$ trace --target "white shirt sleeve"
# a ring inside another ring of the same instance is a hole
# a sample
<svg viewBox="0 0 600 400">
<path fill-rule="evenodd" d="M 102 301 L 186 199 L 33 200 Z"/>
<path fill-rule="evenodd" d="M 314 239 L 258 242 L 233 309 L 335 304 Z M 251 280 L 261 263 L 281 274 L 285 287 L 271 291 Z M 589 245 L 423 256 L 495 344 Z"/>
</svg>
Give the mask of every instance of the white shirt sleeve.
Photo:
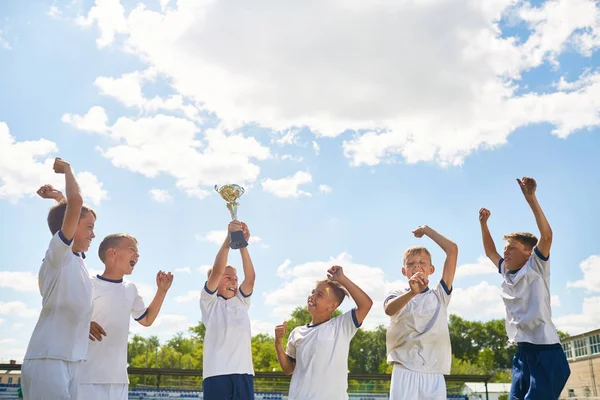
<svg viewBox="0 0 600 400">
<path fill-rule="evenodd" d="M 69 256 L 74 256 L 72 251 L 73 239 L 69 241 L 64 237 L 63 232 L 59 230 L 52 238 L 49 245 L 45 258 L 52 267 L 58 268 L 62 267 L 66 262 Z"/>
<path fill-rule="evenodd" d="M 246 294 L 241 290 L 241 286 L 237 289 L 236 295 L 247 308 L 251 307 L 250 306 L 251 301 L 251 297 L 252 293 Z"/>
<path fill-rule="evenodd" d="M 131 284 L 133 292 L 133 299 L 131 311 L 131 316 L 137 321 L 143 319 L 147 314 L 148 309 L 146 308 L 143 298 L 139 294 L 137 287 L 133 283 Z"/>
<path fill-rule="evenodd" d="M 443 280 L 444 279 L 440 279 L 438 286 L 434 289 L 438 296 L 438 297 L 442 302 L 447 307 L 450 301 L 453 288 L 448 288 L 446 284 Z"/>
<path fill-rule="evenodd" d="M 356 308 L 353 309 L 337 317 L 338 321 L 336 321 L 339 325 L 339 332 L 346 337 L 351 338 L 354 336 L 361 324 L 359 324 L 356 315 Z"/>
<path fill-rule="evenodd" d="M 288 338 L 288 344 L 287 342 L 286 352 L 287 356 L 291 358 L 295 361 L 296 359 L 296 337 L 295 332 L 296 334 L 296 327 L 290 334 Z"/>
<path fill-rule="evenodd" d="M 201 312 L 203 316 L 207 314 L 211 305 L 217 300 L 217 294 L 218 288 L 211 292 L 207 286 L 207 281 L 201 291 L 200 302 L 200 306 Z"/>
<path fill-rule="evenodd" d="M 545 277 L 549 276 L 550 272 L 550 264 L 549 257 L 544 257 L 541 253 L 536 246 L 533 250 L 533 252 L 528 261 L 532 269 L 540 274 Z"/>
<path fill-rule="evenodd" d="M 389 301 L 394 299 L 394 298 L 398 297 L 403 293 L 399 290 L 393 290 L 389 292 L 384 301 L 383 304 L 384 310 L 385 308 L 385 307 Z"/>
</svg>

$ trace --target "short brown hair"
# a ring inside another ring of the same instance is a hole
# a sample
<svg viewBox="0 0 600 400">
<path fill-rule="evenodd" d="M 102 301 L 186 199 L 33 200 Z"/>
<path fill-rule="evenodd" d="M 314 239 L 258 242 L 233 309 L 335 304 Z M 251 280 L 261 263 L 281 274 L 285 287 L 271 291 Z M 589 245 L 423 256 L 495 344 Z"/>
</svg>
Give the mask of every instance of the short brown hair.
<svg viewBox="0 0 600 400">
<path fill-rule="evenodd" d="M 62 227 L 63 221 L 65 216 L 67 205 L 66 200 L 61 200 L 49 210 L 47 219 L 48 225 L 52 235 L 56 234 Z M 97 219 L 96 213 L 93 209 L 86 205 L 82 205 L 80 215 L 80 219 L 83 218 L 89 211 Z"/>
<path fill-rule="evenodd" d="M 403 258 L 403 265 L 406 264 L 406 260 L 408 256 L 416 255 L 422 253 L 424 253 L 428 255 L 430 259 L 430 263 L 431 261 L 431 254 L 426 247 L 422 246 L 412 246 L 410 247 L 404 251 Z"/>
<path fill-rule="evenodd" d="M 333 296 L 338 306 L 342 303 L 345 297 L 349 295 L 345 287 L 338 282 L 330 279 L 322 279 L 317 281 L 317 285 L 322 283 L 326 283 L 330 287 L 332 288 L 333 292 Z"/>
<path fill-rule="evenodd" d="M 99 257 L 104 264 L 106 256 L 107 249 L 114 248 L 118 246 L 122 240 L 127 239 L 132 239 L 137 245 L 137 239 L 133 236 L 129 234 L 125 233 L 119 233 L 115 234 L 112 234 L 105 237 L 100 244 L 98 251 Z"/>
<path fill-rule="evenodd" d="M 514 232 L 503 236 L 504 240 L 512 239 L 517 241 L 525 246 L 529 250 L 534 248 L 538 241 L 538 238 L 534 235 L 530 233 L 526 232 Z"/>
</svg>

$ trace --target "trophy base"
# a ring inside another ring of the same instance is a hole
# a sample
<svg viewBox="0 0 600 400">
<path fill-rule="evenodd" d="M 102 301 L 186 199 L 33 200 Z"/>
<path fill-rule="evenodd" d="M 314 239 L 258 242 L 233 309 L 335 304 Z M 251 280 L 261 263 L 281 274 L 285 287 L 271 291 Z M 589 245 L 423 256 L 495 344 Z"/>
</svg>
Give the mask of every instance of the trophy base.
<svg viewBox="0 0 600 400">
<path fill-rule="evenodd" d="M 245 239 L 242 231 L 235 231 L 230 233 L 230 241 L 229 245 L 231 249 L 240 249 L 248 246 L 248 242 Z"/>
</svg>

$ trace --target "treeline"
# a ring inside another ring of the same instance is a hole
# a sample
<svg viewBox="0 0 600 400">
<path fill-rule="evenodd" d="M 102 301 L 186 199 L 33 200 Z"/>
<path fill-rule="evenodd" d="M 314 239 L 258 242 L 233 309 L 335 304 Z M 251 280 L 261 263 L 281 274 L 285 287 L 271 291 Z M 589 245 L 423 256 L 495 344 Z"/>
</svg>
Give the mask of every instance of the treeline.
<svg viewBox="0 0 600 400">
<path fill-rule="evenodd" d="M 512 357 L 516 351 L 515 347 L 508 344 L 503 319 L 492 320 L 487 322 L 469 321 L 454 315 L 450 315 L 449 326 L 453 356 L 451 374 L 492 375 L 495 382 L 510 382 L 510 372 Z M 200 323 L 189 329 L 189 335 L 184 336 L 182 332 L 178 333 L 162 345 L 156 337 L 146 338 L 136 335 L 129 341 L 129 363 L 131 367 L 150 368 L 173 368 L 202 369 L 203 343 L 205 327 Z M 386 363 L 386 327 L 381 325 L 372 330 L 359 329 L 351 343 L 348 365 L 350 373 L 390 373 L 392 366 Z M 258 334 L 252 337 L 252 350 L 255 371 L 281 371 L 275 353 L 273 336 L 268 334 Z M 311 318 L 306 308 L 298 307 L 292 313 L 287 322 L 288 334 L 294 327 L 310 323 Z M 132 385 L 136 385 L 140 378 L 133 375 L 130 379 Z M 561 339 L 567 336 L 563 333 L 559 332 Z"/>
</svg>

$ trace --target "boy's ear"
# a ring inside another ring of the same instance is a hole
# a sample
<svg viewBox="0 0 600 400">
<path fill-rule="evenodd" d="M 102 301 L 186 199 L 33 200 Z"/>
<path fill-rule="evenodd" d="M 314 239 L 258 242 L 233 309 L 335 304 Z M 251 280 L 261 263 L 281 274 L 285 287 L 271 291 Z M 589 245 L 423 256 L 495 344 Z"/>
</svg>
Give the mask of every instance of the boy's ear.
<svg viewBox="0 0 600 400">
<path fill-rule="evenodd" d="M 435 268 L 433 264 L 432 264 L 430 268 L 431 268 L 431 270 L 430 275 L 434 273 L 435 272 Z"/>
<path fill-rule="evenodd" d="M 402 273 L 404 276 L 408 276 L 407 275 L 405 267 L 402 267 Z"/>
</svg>

